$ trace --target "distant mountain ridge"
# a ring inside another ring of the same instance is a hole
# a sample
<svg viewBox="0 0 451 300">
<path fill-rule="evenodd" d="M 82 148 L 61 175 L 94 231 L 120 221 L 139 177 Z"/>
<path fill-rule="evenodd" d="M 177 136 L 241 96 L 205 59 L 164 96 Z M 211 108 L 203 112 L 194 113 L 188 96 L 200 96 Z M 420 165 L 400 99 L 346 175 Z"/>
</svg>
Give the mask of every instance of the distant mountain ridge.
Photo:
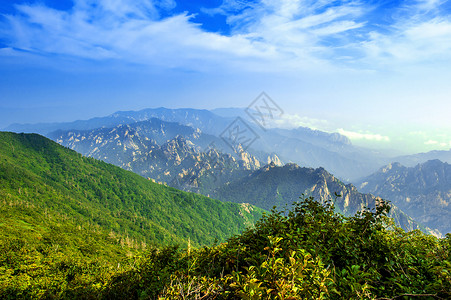
<svg viewBox="0 0 451 300">
<path fill-rule="evenodd" d="M 4 129 L 5 131 L 32 133 L 37 133 L 45 135 L 58 130 L 90 130 L 100 128 L 106 128 L 115 127 L 119 125 L 124 125 L 156 118 L 163 121 L 179 123 L 185 125 L 197 128 L 209 128 L 213 131 L 217 126 L 221 132 L 226 126 L 230 120 L 223 118 L 219 118 L 211 112 L 207 110 L 191 109 L 190 108 L 170 109 L 162 107 L 158 108 L 145 109 L 138 111 L 119 111 L 104 117 L 98 117 L 87 120 L 79 120 L 71 122 L 50 123 L 30 124 L 12 124 Z M 218 123 L 219 119 L 225 119 Z"/>
<path fill-rule="evenodd" d="M 244 111 L 237 109 L 212 110 L 223 116 L 216 114 L 208 110 L 155 108 L 138 111 L 126 111 L 118 112 L 106 117 L 67 123 L 61 123 L 26 125 L 13 124 L 6 129 L 16 132 L 34 132 L 43 134 L 47 136 L 53 136 L 52 132 L 58 130 L 66 131 L 81 130 L 93 130 L 99 128 L 111 128 L 121 125 L 125 125 L 157 118 L 163 121 L 177 123 L 199 129 L 204 133 L 220 138 L 228 127 L 235 119 L 239 115 L 255 133 L 256 141 L 245 150 L 262 161 L 266 161 L 268 155 L 275 154 L 282 162 L 293 162 L 304 166 L 315 167 L 323 167 L 345 180 L 357 179 L 376 171 L 380 166 L 388 162 L 384 156 L 377 152 L 353 146 L 347 138 L 337 133 L 327 133 L 300 127 L 292 130 L 267 128 L 263 130 L 246 117 Z M 221 151 L 234 155 L 235 149 L 229 146 L 221 147 Z"/>
<path fill-rule="evenodd" d="M 348 216 L 353 215 L 358 211 L 362 211 L 365 207 L 374 208 L 380 200 L 376 197 L 370 194 L 365 194 L 358 192 L 356 188 L 351 184 L 346 185 L 322 168 L 303 168 L 295 164 L 288 164 L 281 167 L 274 164 L 269 164 L 256 171 L 244 177 L 223 186 L 215 191 L 213 196 L 224 201 L 238 202 L 243 199 L 256 206 L 269 210 L 276 205 L 280 210 L 286 206 L 290 207 L 293 202 L 298 201 L 300 195 L 312 196 L 317 200 L 322 202 L 328 200 L 335 201 L 335 206 L 343 213 Z M 427 232 L 431 232 L 431 230 L 417 223 L 403 212 L 396 205 L 391 204 L 392 209 L 390 215 L 400 227 L 408 231 L 415 229 L 421 229 Z M 336 193 L 342 196 L 338 198 L 334 197 Z M 434 233 L 440 236 L 439 232 Z"/>
<path fill-rule="evenodd" d="M 361 180 L 358 186 L 361 191 L 373 194 L 388 199 L 394 203 L 415 219 L 432 228 L 436 228 L 445 234 L 451 232 L 451 165 L 438 160 L 431 160 L 424 163 L 418 164 L 414 167 L 406 167 L 398 163 L 392 163 L 382 168 L 377 172 Z"/>
<path fill-rule="evenodd" d="M 430 160 L 434 160 L 437 159 L 443 162 L 451 163 L 451 150 L 434 150 L 428 152 L 420 153 L 409 155 L 399 156 L 393 159 L 392 161 L 401 163 L 403 165 L 407 167 L 412 167 L 417 165 L 418 164 L 424 163 Z"/>
</svg>

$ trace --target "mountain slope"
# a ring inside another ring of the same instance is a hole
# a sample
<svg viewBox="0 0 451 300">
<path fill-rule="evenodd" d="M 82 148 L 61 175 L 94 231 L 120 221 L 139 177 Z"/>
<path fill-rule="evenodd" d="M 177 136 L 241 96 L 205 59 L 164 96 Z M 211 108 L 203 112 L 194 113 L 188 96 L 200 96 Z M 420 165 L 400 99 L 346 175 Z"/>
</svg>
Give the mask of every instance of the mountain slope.
<svg viewBox="0 0 451 300">
<path fill-rule="evenodd" d="M 295 164 L 288 164 L 282 167 L 279 167 L 273 164 L 269 164 L 245 177 L 237 180 L 220 188 L 214 193 L 214 197 L 226 201 L 239 202 L 239 199 L 244 199 L 251 204 L 269 210 L 275 205 L 280 209 L 285 207 L 286 205 L 290 206 L 293 202 L 298 201 L 300 195 L 312 196 L 319 201 L 323 201 L 330 200 L 335 201 L 335 206 L 343 213 L 348 216 L 352 215 L 366 207 L 373 208 L 377 205 L 378 199 L 372 195 L 359 193 L 355 187 L 350 184 L 346 185 L 322 168 L 315 169 L 311 168 L 302 168 Z M 428 230 L 415 222 L 394 205 L 392 207 L 390 215 L 398 225 L 407 230 L 419 229 Z M 335 200 L 335 193 L 342 195 Z"/>
<path fill-rule="evenodd" d="M 176 188 L 208 194 L 213 189 L 234 178 L 247 174 L 251 171 L 259 168 L 261 164 L 259 160 L 245 151 L 236 151 L 234 155 L 221 152 L 217 149 L 227 147 L 221 139 L 211 135 L 204 134 L 198 129 L 171 122 L 167 122 L 152 118 L 150 120 L 108 128 L 101 128 L 89 130 L 55 131 L 48 136 L 61 144 L 87 156 L 102 160 L 160 182 L 165 182 Z M 266 158 L 278 161 L 277 157 Z"/>
<path fill-rule="evenodd" d="M 166 186 L 154 183 L 136 174 L 94 159 L 84 157 L 41 136 L 34 134 L 19 134 L 0 132 L 0 198 L 5 205 L 33 207 L 42 214 L 49 213 L 57 215 L 63 215 L 72 222 L 84 225 L 96 226 L 102 230 L 106 230 L 147 243 L 179 243 L 186 244 L 189 238 L 195 246 L 212 243 L 215 239 L 222 240 L 239 232 L 259 218 L 262 211 L 247 205 L 239 205 L 232 203 L 225 203 L 196 194 L 183 192 Z M 3 211 L 2 219 L 11 213 L 8 209 Z M 37 223 L 32 226 L 41 226 Z"/>
<path fill-rule="evenodd" d="M 416 220 L 430 227 L 440 230 L 443 234 L 451 232 L 451 165 L 444 163 L 439 160 L 431 160 L 413 167 L 406 167 L 398 163 L 390 164 L 382 168 L 377 172 L 362 180 L 359 184 L 361 190 L 379 196 L 383 197 L 391 201 Z"/>
</svg>

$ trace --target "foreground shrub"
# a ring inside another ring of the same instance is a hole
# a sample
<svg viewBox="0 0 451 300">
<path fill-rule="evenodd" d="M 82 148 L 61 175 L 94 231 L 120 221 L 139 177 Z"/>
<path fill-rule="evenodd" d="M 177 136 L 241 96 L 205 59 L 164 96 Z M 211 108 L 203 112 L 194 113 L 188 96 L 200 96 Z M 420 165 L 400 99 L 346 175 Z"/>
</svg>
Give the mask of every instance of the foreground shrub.
<svg viewBox="0 0 451 300">
<path fill-rule="evenodd" d="M 353 217 L 346 217 L 336 212 L 332 202 L 320 203 L 311 198 L 303 198 L 288 211 L 274 211 L 265 215 L 251 228 L 223 243 L 197 249 L 181 249 L 176 246 L 154 247 L 124 260 L 116 266 L 94 258 L 86 262 L 81 255 L 69 255 L 58 248 L 35 249 L 17 241 L 0 246 L 0 298 L 113 299 L 416 299 L 451 299 L 451 234 L 442 239 L 418 231 L 406 232 L 394 226 L 387 214 L 391 206 L 382 201 L 374 209 L 367 208 Z"/>
</svg>

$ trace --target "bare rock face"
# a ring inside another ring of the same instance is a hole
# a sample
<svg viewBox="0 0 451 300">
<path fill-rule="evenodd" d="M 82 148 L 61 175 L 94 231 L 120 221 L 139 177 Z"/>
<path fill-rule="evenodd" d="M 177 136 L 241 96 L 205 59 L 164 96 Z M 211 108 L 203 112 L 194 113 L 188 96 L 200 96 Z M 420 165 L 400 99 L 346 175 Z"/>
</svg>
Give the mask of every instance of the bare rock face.
<svg viewBox="0 0 451 300">
<path fill-rule="evenodd" d="M 260 167 L 260 161 L 255 157 L 244 151 L 241 151 L 239 152 L 240 164 L 244 169 L 249 170 L 254 170 Z"/>
<path fill-rule="evenodd" d="M 199 129 L 181 125 L 176 123 L 166 122 L 156 119 L 118 126 L 112 128 L 100 128 L 92 130 L 80 130 L 60 131 L 52 133 L 52 138 L 59 143 L 85 155 L 108 162 L 141 175 L 183 190 L 198 192 L 207 195 L 214 189 L 225 183 L 259 168 L 261 164 L 257 158 L 242 149 L 241 145 L 237 145 L 237 151 L 232 154 L 225 153 L 215 148 L 215 144 L 220 146 L 221 140 L 216 137 L 203 134 Z"/>
<path fill-rule="evenodd" d="M 269 210 L 275 205 L 279 210 L 289 206 L 294 202 L 299 200 L 300 195 L 312 196 L 318 201 L 322 202 L 327 201 L 333 201 L 337 209 L 345 215 L 353 215 L 358 211 L 375 208 L 380 203 L 381 199 L 370 194 L 365 194 L 361 193 L 351 184 L 345 184 L 328 172 L 323 168 L 304 168 L 293 163 L 287 164 L 281 167 L 272 162 L 244 177 L 218 188 L 212 196 L 222 200 L 240 203 L 244 201 L 256 206 Z M 392 209 L 390 215 L 394 219 L 397 224 L 406 230 L 421 229 L 430 233 L 434 233 L 428 228 L 424 227 L 416 222 L 404 213 L 395 205 L 391 205 Z"/>
<path fill-rule="evenodd" d="M 362 191 L 370 193 L 387 199 L 391 201 L 416 220 L 423 223 L 429 227 L 438 230 L 444 234 L 451 232 L 451 165 L 438 160 L 431 160 L 424 163 L 418 164 L 414 167 L 406 167 L 398 163 L 392 163 L 382 168 L 377 172 L 365 178 L 358 183 Z"/>
<path fill-rule="evenodd" d="M 283 164 L 279 157 L 275 154 L 272 154 L 268 156 L 267 160 L 267 164 L 273 163 L 278 166 L 283 166 Z"/>
<path fill-rule="evenodd" d="M 278 164 L 276 160 L 268 160 L 268 153 L 276 153 L 280 160 L 286 162 L 290 161 L 300 163 L 305 166 L 316 167 L 322 166 L 340 178 L 346 181 L 353 181 L 372 173 L 381 166 L 389 162 L 391 155 L 354 146 L 348 138 L 338 133 L 329 133 L 302 127 L 294 129 L 268 128 L 262 131 L 254 122 L 247 122 L 259 137 L 246 151 L 259 159 L 262 165 L 273 161 Z M 139 123 L 143 124 L 141 131 L 147 131 L 145 122 L 153 122 L 157 119 L 163 122 L 177 124 L 189 128 L 200 128 L 195 132 L 180 131 L 176 133 L 183 136 L 191 135 L 189 139 L 198 146 L 205 134 L 220 137 L 239 115 L 246 121 L 247 114 L 241 109 L 217 109 L 213 111 L 194 109 L 169 109 L 161 107 L 159 108 L 151 108 L 138 111 L 120 111 L 108 116 L 72 122 L 62 123 L 27 124 L 14 124 L 8 127 L 7 131 L 40 133 L 55 140 L 55 131 L 81 131 L 85 130 L 94 131 L 100 128 L 115 128 L 121 125 L 133 125 Z M 158 146 L 174 137 L 174 126 L 168 126 L 164 124 L 160 128 L 156 127 L 150 128 L 145 136 L 158 133 L 165 140 L 156 140 Z M 433 152 L 411 158 L 403 159 L 409 161 L 426 161 L 424 157 L 434 157 L 447 158 L 451 163 L 451 151 L 444 152 Z M 224 145 L 219 139 L 216 147 L 224 153 L 232 154 L 236 158 L 235 152 L 240 153 L 228 145 Z M 130 145 L 126 145 L 122 150 L 127 150 Z M 200 147 L 203 148 L 207 145 L 200 143 Z"/>
</svg>

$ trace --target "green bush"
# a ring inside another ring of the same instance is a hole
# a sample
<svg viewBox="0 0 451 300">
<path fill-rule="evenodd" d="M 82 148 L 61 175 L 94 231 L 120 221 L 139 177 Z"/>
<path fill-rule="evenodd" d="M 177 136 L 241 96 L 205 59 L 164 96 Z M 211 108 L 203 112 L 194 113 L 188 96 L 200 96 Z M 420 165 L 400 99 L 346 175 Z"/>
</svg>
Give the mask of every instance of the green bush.
<svg viewBox="0 0 451 300">
<path fill-rule="evenodd" d="M 386 216 L 389 211 L 389 205 L 383 201 L 373 210 L 366 209 L 352 217 L 347 218 L 335 212 L 333 203 L 320 204 L 311 198 L 302 198 L 291 211 L 278 211 L 274 209 L 271 214 L 265 215 L 255 226 L 221 244 L 197 249 L 164 254 L 169 260 L 162 265 L 155 264 L 156 257 L 145 258 L 148 264 L 156 267 L 141 269 L 139 278 L 126 272 L 122 274 L 132 281 L 127 285 L 137 292 L 131 296 L 138 298 L 163 299 L 388 299 L 407 299 L 419 297 L 426 299 L 450 299 L 451 293 L 450 235 L 441 240 L 418 231 L 407 232 L 393 226 L 393 222 Z M 156 285 L 155 278 L 164 280 Z M 151 287 L 153 294 L 147 290 Z"/>
<path fill-rule="evenodd" d="M 222 243 L 195 249 L 181 249 L 177 246 L 152 247 L 127 258 L 127 247 L 123 246 L 123 252 L 117 253 L 113 264 L 98 250 L 84 246 L 76 249 L 71 246 L 61 247 L 58 241 L 70 242 L 75 236 L 64 235 L 65 230 L 74 230 L 69 222 L 65 228 L 55 228 L 52 234 L 40 236 L 41 242 L 34 245 L 19 239 L 11 239 L 0 245 L 0 298 L 11 299 L 25 299 L 29 298 L 84 299 L 410 299 L 414 298 L 431 299 L 451 299 L 451 234 L 441 239 L 417 231 L 407 232 L 394 226 L 392 221 L 386 216 L 390 207 L 382 201 L 375 210 L 366 209 L 352 217 L 345 217 L 335 211 L 333 203 L 321 204 L 311 198 L 302 198 L 300 202 L 295 203 L 291 211 L 274 211 L 264 215 L 256 225 Z M 86 237 L 92 242 L 108 238 L 98 233 L 86 231 Z"/>
</svg>

